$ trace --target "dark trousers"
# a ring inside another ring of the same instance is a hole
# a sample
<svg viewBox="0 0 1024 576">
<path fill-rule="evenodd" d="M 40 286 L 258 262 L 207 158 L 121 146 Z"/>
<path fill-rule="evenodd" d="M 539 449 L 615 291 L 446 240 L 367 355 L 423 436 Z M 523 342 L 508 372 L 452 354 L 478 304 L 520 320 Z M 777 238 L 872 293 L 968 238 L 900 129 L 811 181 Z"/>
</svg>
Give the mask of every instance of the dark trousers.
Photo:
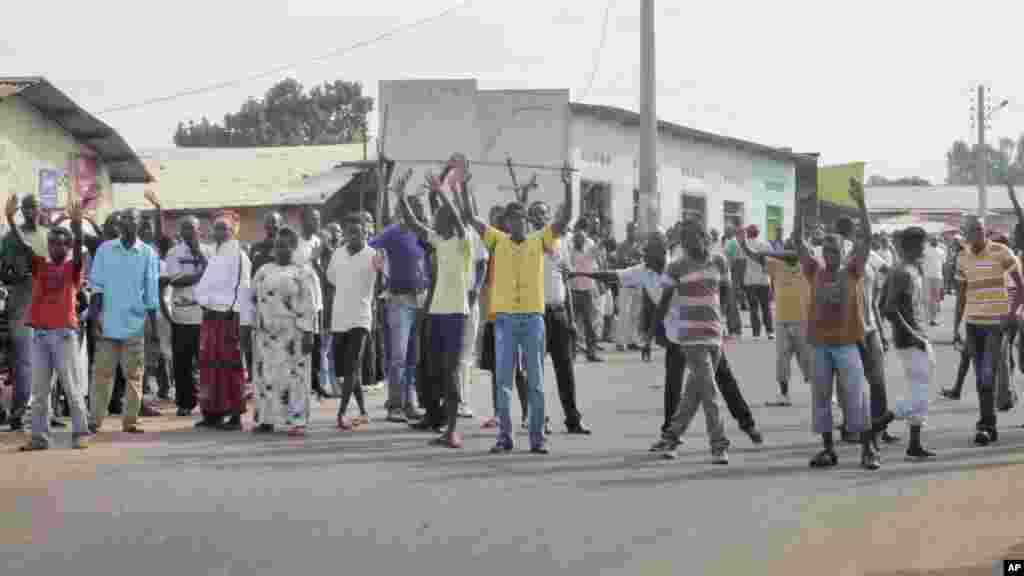
<svg viewBox="0 0 1024 576">
<path fill-rule="evenodd" d="M 466 315 L 456 314 L 432 314 L 428 316 L 432 357 L 437 367 L 432 383 L 435 389 L 431 399 L 435 402 L 434 410 L 439 412 L 439 399 L 444 396 L 444 411 L 449 433 L 455 433 L 459 400 L 459 392 L 457 375 L 461 356 L 465 325 L 467 319 Z"/>
<path fill-rule="evenodd" d="M 726 356 L 723 350 L 719 357 L 719 361 L 716 367 L 715 376 L 716 382 L 731 415 L 737 422 L 741 430 L 747 430 L 755 427 L 755 422 L 749 406 L 743 397 L 737 381 Z M 669 342 L 666 351 L 665 361 L 666 379 L 664 391 L 664 398 L 665 418 L 662 429 L 663 433 L 668 431 L 671 418 L 679 404 L 683 385 L 683 377 L 686 367 L 685 357 L 682 349 L 679 345 Z"/>
<path fill-rule="evenodd" d="M 597 338 L 594 328 L 593 318 L 594 312 L 594 307 L 593 292 L 588 290 L 584 291 L 573 290 L 572 294 L 574 310 L 576 317 L 577 324 L 581 324 L 587 347 L 587 352 L 592 354 L 595 350 L 595 346 Z"/>
<path fill-rule="evenodd" d="M 885 360 L 879 330 L 874 330 L 866 335 L 864 340 L 858 343 L 860 355 L 865 375 L 869 385 L 872 418 L 877 419 L 888 410 L 887 395 L 884 364 Z"/>
<path fill-rule="evenodd" d="M 178 408 L 192 411 L 197 405 L 195 369 L 199 351 L 200 335 L 200 325 L 172 324 L 172 341 L 174 377 L 176 390 L 175 397 L 175 402 Z"/>
<path fill-rule="evenodd" d="M 344 332 L 334 333 L 334 342 L 337 373 L 344 378 L 341 399 L 339 405 L 339 418 L 345 414 L 349 401 L 354 393 L 361 415 L 366 413 L 364 399 L 361 384 L 363 358 L 368 332 L 365 328 L 357 327 Z"/>
<path fill-rule="evenodd" d="M 321 377 L 321 357 L 320 352 L 322 343 L 321 334 L 314 334 L 313 352 L 310 357 L 311 363 L 310 377 L 311 381 L 311 389 L 315 391 L 323 391 Z"/>
<path fill-rule="evenodd" d="M 771 307 L 771 293 L 770 286 L 766 285 L 751 285 L 744 287 L 749 301 L 752 332 L 755 337 L 760 336 L 762 328 L 762 319 L 765 331 L 769 334 L 773 334 L 774 328 Z"/>
<path fill-rule="evenodd" d="M 980 418 L 976 429 L 994 431 L 996 427 L 995 396 L 996 386 L 996 373 L 1002 346 L 1002 331 L 1000 326 L 995 326 L 968 324 L 966 330 L 966 337 L 974 352 L 976 383 L 976 387 L 979 400 Z"/>
<path fill-rule="evenodd" d="M 418 362 L 416 366 L 416 389 L 420 404 L 424 411 L 424 421 L 434 428 L 442 427 L 444 421 L 444 413 L 441 406 L 442 392 L 442 386 L 437 383 L 439 363 L 438 358 L 434 357 L 431 341 L 433 328 L 426 315 L 421 315 L 417 320 L 416 335 L 418 339 L 417 349 L 418 353 Z"/>
<path fill-rule="evenodd" d="M 568 428 L 574 428 L 580 425 L 581 416 L 576 405 L 576 386 L 573 362 L 573 349 L 574 343 L 565 305 L 547 306 L 545 314 L 545 326 L 547 350 L 551 357 L 557 382 L 559 395 L 565 417 L 565 423 Z M 521 390 L 519 398 L 524 399 L 525 395 Z M 517 388 L 520 381 L 517 377 Z M 525 387 L 525 378 L 523 383 Z"/>
</svg>

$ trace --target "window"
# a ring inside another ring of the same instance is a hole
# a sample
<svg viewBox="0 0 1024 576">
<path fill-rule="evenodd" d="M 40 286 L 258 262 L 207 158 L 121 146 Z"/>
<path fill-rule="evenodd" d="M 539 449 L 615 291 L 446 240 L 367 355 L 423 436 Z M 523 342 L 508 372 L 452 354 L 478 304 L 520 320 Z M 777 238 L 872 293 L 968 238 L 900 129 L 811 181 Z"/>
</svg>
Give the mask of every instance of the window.
<svg viewBox="0 0 1024 576">
<path fill-rule="evenodd" d="M 681 198 L 681 221 L 696 220 L 706 225 L 707 220 L 706 197 L 687 194 L 684 192 Z"/>
<path fill-rule="evenodd" d="M 736 229 L 744 226 L 744 205 L 742 202 L 726 201 L 723 204 L 723 224 L 725 229 L 731 228 Z"/>
<path fill-rule="evenodd" d="M 778 237 L 778 230 L 783 224 L 783 208 L 779 206 L 772 206 L 770 205 L 766 207 L 765 237 L 768 241 L 785 240 Z"/>
</svg>

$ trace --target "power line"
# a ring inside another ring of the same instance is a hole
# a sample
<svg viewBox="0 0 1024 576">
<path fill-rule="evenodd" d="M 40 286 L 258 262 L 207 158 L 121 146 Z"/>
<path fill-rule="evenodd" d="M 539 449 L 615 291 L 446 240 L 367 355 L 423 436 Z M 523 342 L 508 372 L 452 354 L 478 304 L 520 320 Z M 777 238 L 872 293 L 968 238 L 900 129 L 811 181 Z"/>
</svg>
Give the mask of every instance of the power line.
<svg viewBox="0 0 1024 576">
<path fill-rule="evenodd" d="M 608 0 L 604 13 L 600 39 L 594 55 L 594 60 L 591 72 L 590 72 L 586 88 L 582 94 L 580 100 L 585 100 L 589 94 L 594 84 L 599 67 L 604 47 L 606 43 L 610 12 L 613 4 L 613 0 Z"/>
<path fill-rule="evenodd" d="M 104 114 L 131 110 L 154 104 L 171 101 L 184 97 L 202 94 L 229 87 L 237 86 L 243 83 L 275 75 L 306 63 L 307 62 L 297 62 L 240 78 L 224 81 L 198 88 L 183 90 L 169 95 L 151 98 L 134 104 L 123 105 L 101 110 L 99 114 Z M 315 62 L 340 56 L 385 40 L 390 39 L 397 35 L 444 18 L 469 5 L 474 0 L 463 0 L 463 1 L 433 16 L 425 17 L 407 24 L 397 26 L 376 36 L 330 52 L 309 59 L 308 62 Z"/>
</svg>

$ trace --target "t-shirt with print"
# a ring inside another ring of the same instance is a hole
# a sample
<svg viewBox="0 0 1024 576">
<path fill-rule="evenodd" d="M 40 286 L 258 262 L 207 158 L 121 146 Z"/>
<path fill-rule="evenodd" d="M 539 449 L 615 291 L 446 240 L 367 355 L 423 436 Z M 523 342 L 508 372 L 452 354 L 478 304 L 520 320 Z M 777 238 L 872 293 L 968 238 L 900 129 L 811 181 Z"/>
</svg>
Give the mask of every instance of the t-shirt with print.
<svg viewBox="0 0 1024 576">
<path fill-rule="evenodd" d="M 855 256 L 833 273 L 829 272 L 824 263 L 814 257 L 803 257 L 802 264 L 804 274 L 810 284 L 808 324 L 808 342 L 815 345 L 834 346 L 855 344 L 864 338 L 864 261 L 862 256 Z"/>
<path fill-rule="evenodd" d="M 795 261 L 791 264 L 782 259 L 771 257 L 765 257 L 766 268 L 774 284 L 776 305 L 775 320 L 779 322 L 804 322 L 807 317 L 807 310 L 810 287 L 799 262 Z"/>
<path fill-rule="evenodd" d="M 1007 273 L 1016 267 L 1017 260 L 1007 246 L 989 241 L 980 252 L 975 253 L 972 247 L 967 245 L 961 250 L 957 262 L 958 272 L 967 283 L 964 319 L 968 324 L 985 325 L 998 325 L 1010 310 L 1007 287 Z"/>
<path fill-rule="evenodd" d="M 78 328 L 78 322 L 76 306 L 76 299 L 81 280 L 81 268 L 76 268 L 73 261 L 69 259 L 58 264 L 34 255 L 32 266 L 33 283 L 31 301 L 27 320 L 27 324 L 37 329 L 61 329 Z"/>
<path fill-rule="evenodd" d="M 885 316 L 890 322 L 892 327 L 893 345 L 898 349 L 915 347 L 918 339 L 906 330 L 896 314 L 901 316 L 912 329 L 920 336 L 927 337 L 922 327 L 924 284 L 921 272 L 915 264 L 901 263 L 891 273 L 887 286 L 887 292 L 884 299 L 885 303 Z"/>
<path fill-rule="evenodd" d="M 446 239 L 435 232 L 431 232 L 427 240 L 434 249 L 434 258 L 437 280 L 433 291 L 429 314 L 454 314 L 469 315 L 469 310 L 467 294 L 472 285 L 472 242 L 470 238 L 456 236 Z"/>
<path fill-rule="evenodd" d="M 484 243 L 491 252 L 494 276 L 490 291 L 490 307 L 495 314 L 544 314 L 544 258 L 545 250 L 550 249 L 558 238 L 549 224 L 544 229 L 527 235 L 523 242 L 516 242 L 507 234 L 488 225 L 483 236 Z"/>
<path fill-rule="evenodd" d="M 196 300 L 194 292 L 195 285 L 188 286 L 171 286 L 171 309 L 172 319 L 175 324 L 190 325 L 200 325 L 202 321 L 202 310 Z M 199 259 L 194 256 L 186 243 L 178 242 L 169 253 L 166 260 L 166 270 L 161 272 L 161 276 L 172 279 L 177 276 L 194 274 L 203 272 Z M 213 252 L 211 246 L 199 245 L 200 252 L 208 260 L 212 258 Z"/>
<path fill-rule="evenodd" d="M 708 260 L 700 261 L 687 258 L 673 262 L 666 271 L 663 283 L 674 288 L 668 312 L 664 322 L 665 334 L 668 340 L 681 346 L 722 346 L 722 319 L 720 301 L 720 288 L 729 285 L 729 268 L 723 256 L 713 254 Z"/>
</svg>

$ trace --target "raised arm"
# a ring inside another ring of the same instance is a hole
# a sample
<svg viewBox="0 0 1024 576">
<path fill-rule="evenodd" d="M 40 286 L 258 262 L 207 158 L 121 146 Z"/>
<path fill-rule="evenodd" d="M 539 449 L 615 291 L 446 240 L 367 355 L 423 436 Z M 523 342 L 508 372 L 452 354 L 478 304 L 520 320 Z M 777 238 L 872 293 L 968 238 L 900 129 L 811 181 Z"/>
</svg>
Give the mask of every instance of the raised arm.
<svg viewBox="0 0 1024 576">
<path fill-rule="evenodd" d="M 13 236 L 18 242 L 24 246 L 28 246 L 21 231 L 14 221 L 14 217 L 18 209 L 18 195 L 12 194 L 8 199 L 6 204 L 5 211 L 8 226 Z"/>
<path fill-rule="evenodd" d="M 870 254 L 872 233 L 870 219 L 865 202 L 863 185 L 857 180 L 851 177 L 850 182 L 850 196 L 857 204 L 861 221 L 863 226 L 862 237 L 855 249 L 854 255 L 859 258 L 861 262 L 866 262 Z"/>
<path fill-rule="evenodd" d="M 444 206 L 448 208 L 455 222 L 455 225 L 458 236 L 463 239 L 466 238 L 466 227 L 464 222 L 451 198 L 452 195 L 457 194 L 457 190 L 451 190 L 451 195 L 445 193 L 443 192 L 439 195 Z M 466 187 L 466 182 L 460 182 L 457 186 L 458 190 Z"/>
<path fill-rule="evenodd" d="M 750 259 L 762 267 L 766 266 L 766 254 L 752 251 L 746 241 L 745 233 L 738 231 L 736 236 L 738 244 L 743 253 Z"/>
<path fill-rule="evenodd" d="M 564 193 L 565 199 L 560 213 L 557 220 L 551 224 L 551 228 L 555 237 L 561 237 L 568 230 L 573 218 L 572 210 L 573 200 L 573 193 L 572 178 L 573 168 L 567 161 L 563 167 L 561 176 L 564 187 Z"/>
<path fill-rule="evenodd" d="M 395 184 L 394 190 L 397 198 L 397 203 L 405 221 L 412 230 L 424 242 L 432 231 L 429 227 L 418 219 L 410 208 L 405 193 L 405 188 L 413 170 L 409 169 L 398 178 Z"/>
<path fill-rule="evenodd" d="M 75 272 L 80 273 L 83 266 L 82 243 L 83 238 L 82 221 L 82 207 L 80 202 L 76 201 L 72 201 L 69 207 L 68 211 L 71 222 L 71 226 L 73 238 L 72 251 L 72 261 Z"/>
<path fill-rule="evenodd" d="M 144 197 L 153 207 L 155 211 L 154 231 L 154 235 L 158 243 L 163 237 L 163 228 L 162 205 L 158 196 L 155 191 L 148 189 L 144 190 Z"/>
<path fill-rule="evenodd" d="M 489 225 L 479 217 L 479 213 L 475 195 L 471 186 L 467 185 L 461 189 L 462 199 L 463 221 L 474 227 L 483 238 Z"/>
</svg>

